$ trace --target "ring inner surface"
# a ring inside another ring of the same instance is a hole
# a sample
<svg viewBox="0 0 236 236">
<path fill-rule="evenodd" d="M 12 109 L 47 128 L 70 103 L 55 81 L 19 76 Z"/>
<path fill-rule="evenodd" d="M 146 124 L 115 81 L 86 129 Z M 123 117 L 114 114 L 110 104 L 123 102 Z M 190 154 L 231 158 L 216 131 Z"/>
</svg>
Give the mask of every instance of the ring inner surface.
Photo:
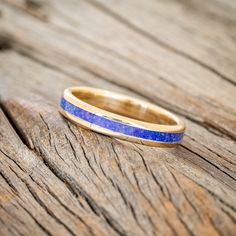
<svg viewBox="0 0 236 236">
<path fill-rule="evenodd" d="M 152 110 L 148 107 L 139 103 L 136 102 L 130 99 L 122 99 L 124 98 L 118 99 L 109 95 L 111 96 L 97 94 L 87 91 L 79 91 L 77 92 L 72 92 L 73 95 L 84 102 L 101 109 L 120 115 L 124 116 L 141 121 L 157 124 L 166 125 L 177 125 L 176 121 L 166 115 Z"/>
</svg>

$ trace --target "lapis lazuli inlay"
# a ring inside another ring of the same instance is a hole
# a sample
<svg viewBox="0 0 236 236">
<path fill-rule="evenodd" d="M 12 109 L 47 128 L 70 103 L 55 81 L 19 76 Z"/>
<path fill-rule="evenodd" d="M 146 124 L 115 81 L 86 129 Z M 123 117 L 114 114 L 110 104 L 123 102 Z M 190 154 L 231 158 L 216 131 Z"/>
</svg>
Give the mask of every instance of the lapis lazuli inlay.
<svg viewBox="0 0 236 236">
<path fill-rule="evenodd" d="M 113 120 L 90 112 L 76 106 L 66 100 L 66 99 L 62 98 L 61 101 L 60 105 L 62 109 L 71 114 L 83 120 L 96 125 L 112 131 L 124 134 L 128 136 L 136 137 L 141 139 L 150 140 L 154 141 L 161 142 L 171 143 L 180 142 L 183 138 L 184 133 L 178 133 L 162 132 L 150 130 L 145 129 L 133 126 L 129 124 L 125 124 L 118 121 Z"/>
</svg>

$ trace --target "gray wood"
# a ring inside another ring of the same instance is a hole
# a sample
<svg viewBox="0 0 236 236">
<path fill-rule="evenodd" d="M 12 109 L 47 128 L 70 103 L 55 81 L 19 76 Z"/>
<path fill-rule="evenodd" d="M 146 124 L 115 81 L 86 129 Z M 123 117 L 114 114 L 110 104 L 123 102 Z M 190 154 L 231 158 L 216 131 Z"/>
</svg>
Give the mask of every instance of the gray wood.
<svg viewBox="0 0 236 236">
<path fill-rule="evenodd" d="M 106 1 L 100 0 L 78 1 L 74 0 L 26 1 L 3 0 L 0 4 L 0 85 L 1 106 L 0 121 L 0 235 L 188 235 L 234 235 L 236 216 L 236 144 L 236 93 L 235 78 L 236 74 L 235 43 L 236 6 L 234 1 L 211 0 L 207 1 L 156 1 L 152 0 Z M 172 149 L 164 149 L 148 147 L 121 141 L 88 131 L 74 125 L 60 116 L 58 112 L 58 103 L 64 88 L 75 85 L 86 85 L 108 89 L 139 97 L 160 105 L 178 114 L 186 123 L 188 129 L 184 141 L 179 147 Z"/>
</svg>

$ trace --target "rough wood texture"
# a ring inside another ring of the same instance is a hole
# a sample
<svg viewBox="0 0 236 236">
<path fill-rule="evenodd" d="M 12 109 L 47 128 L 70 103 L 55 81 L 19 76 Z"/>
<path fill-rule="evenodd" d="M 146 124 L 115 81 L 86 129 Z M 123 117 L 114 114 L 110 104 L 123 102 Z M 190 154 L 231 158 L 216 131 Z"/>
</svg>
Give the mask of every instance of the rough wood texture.
<svg viewBox="0 0 236 236">
<path fill-rule="evenodd" d="M 182 235 L 235 235 L 236 229 L 236 58 L 236 3 L 232 0 L 191 0 L 187 1 L 173 0 L 128 0 L 68 0 L 0 0 L 0 84 L 1 100 L 0 123 L 0 235 Z M 77 127 L 59 116 L 57 105 L 63 89 L 73 85 L 87 85 L 109 89 L 145 99 L 160 105 L 174 112 L 184 119 L 188 128 L 183 144 L 174 149 L 162 149 L 142 146 L 114 139 Z"/>
</svg>

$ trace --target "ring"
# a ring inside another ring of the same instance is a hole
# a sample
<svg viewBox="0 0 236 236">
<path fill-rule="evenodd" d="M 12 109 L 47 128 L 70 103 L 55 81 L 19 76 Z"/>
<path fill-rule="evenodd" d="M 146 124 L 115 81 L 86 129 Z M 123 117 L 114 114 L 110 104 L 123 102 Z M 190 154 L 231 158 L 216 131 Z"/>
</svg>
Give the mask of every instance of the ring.
<svg viewBox="0 0 236 236">
<path fill-rule="evenodd" d="M 176 116 L 163 108 L 142 100 L 124 95 L 100 89 L 88 87 L 70 87 L 65 90 L 60 103 L 60 113 L 71 121 L 85 128 L 110 136 L 129 141 L 152 146 L 171 147 L 181 142 L 183 138 L 185 129 L 185 124 Z"/>
</svg>

